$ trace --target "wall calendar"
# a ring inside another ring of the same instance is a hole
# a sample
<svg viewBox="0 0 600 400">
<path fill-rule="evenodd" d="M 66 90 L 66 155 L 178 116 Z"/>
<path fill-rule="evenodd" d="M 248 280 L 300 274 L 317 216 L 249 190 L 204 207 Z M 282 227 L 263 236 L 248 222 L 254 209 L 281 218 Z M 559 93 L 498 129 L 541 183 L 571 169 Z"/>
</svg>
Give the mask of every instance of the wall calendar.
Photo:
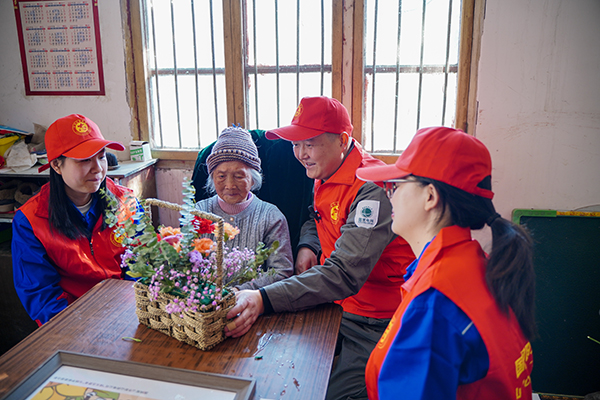
<svg viewBox="0 0 600 400">
<path fill-rule="evenodd" d="M 57 95 L 65 96 L 84 95 L 105 95 L 98 13 L 98 0 L 71 0 L 67 1 L 45 0 L 13 0 L 19 40 L 26 95 L 42 95 L 46 96 Z"/>
</svg>

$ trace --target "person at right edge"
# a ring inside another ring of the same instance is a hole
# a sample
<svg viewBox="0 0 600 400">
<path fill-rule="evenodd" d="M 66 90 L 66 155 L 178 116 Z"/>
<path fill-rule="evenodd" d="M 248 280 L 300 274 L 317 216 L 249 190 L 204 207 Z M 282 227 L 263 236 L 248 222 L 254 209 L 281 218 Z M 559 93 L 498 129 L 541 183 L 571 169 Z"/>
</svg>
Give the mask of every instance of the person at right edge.
<svg viewBox="0 0 600 400">
<path fill-rule="evenodd" d="M 402 289 L 402 302 L 369 359 L 366 370 L 366 381 L 370 400 L 386 399 L 532 400 L 531 372 L 534 364 L 530 341 L 535 336 L 534 303 L 535 277 L 532 254 L 532 240 L 523 228 L 504 219 L 497 213 L 492 202 L 491 172 L 492 168 L 489 151 L 478 139 L 461 131 L 445 127 L 420 129 L 394 165 L 357 169 L 357 176 L 366 181 L 382 181 L 392 187 L 393 231 L 407 240 L 418 257 L 408 269 Z M 486 223 L 492 228 L 492 251 L 487 257 L 479 243 L 471 238 L 471 230 L 482 229 Z"/>
<path fill-rule="evenodd" d="M 367 399 L 366 387 L 364 374 L 367 360 L 400 302 L 400 289 L 407 266 L 414 260 L 414 254 L 406 242 L 391 231 L 391 205 L 381 184 L 361 181 L 355 175 L 358 167 L 386 165 L 367 154 L 351 136 L 353 130 L 347 110 L 337 100 L 325 97 L 308 97 L 301 100 L 291 125 L 267 131 L 266 138 L 287 140 L 292 143 L 294 154 L 306 169 L 307 177 L 314 179 L 313 218 L 304 224 L 295 265 L 296 275 L 253 291 L 249 290 L 237 292 L 237 305 L 228 313 L 227 318 L 235 318 L 234 323 L 226 328 L 226 335 L 236 337 L 245 334 L 261 313 L 296 311 L 334 301 L 342 306 L 343 314 L 336 349 L 336 358 L 329 382 L 326 400 L 349 399 Z"/>
</svg>

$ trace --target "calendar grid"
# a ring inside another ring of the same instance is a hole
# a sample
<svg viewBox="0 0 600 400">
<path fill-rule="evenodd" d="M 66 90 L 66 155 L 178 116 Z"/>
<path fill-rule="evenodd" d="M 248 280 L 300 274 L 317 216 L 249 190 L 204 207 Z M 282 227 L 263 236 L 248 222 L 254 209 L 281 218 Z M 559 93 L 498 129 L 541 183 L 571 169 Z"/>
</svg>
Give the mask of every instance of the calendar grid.
<svg viewBox="0 0 600 400">
<path fill-rule="evenodd" d="M 47 0 L 14 0 L 16 17 L 24 76 L 26 95 L 105 95 L 101 50 L 97 2 L 90 0 L 67 1 Z"/>
</svg>

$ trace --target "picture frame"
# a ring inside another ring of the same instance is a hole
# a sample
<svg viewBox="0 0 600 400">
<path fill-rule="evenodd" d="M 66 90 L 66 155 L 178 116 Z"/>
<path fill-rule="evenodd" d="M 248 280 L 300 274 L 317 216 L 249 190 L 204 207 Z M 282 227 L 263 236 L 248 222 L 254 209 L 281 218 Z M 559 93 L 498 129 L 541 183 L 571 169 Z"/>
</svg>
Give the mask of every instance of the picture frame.
<svg viewBox="0 0 600 400">
<path fill-rule="evenodd" d="M 25 91 L 26 96 L 104 96 L 105 91 L 98 6 L 98 1 L 93 0 L 70 1 L 66 0 L 13 0 L 24 79 Z"/>
<path fill-rule="evenodd" d="M 43 390 L 50 390 L 65 395 L 60 390 L 72 392 L 83 389 L 120 395 L 117 399 L 134 400 L 158 400 L 206 398 L 230 400 L 249 400 L 253 396 L 256 383 L 254 379 L 188 370 L 107 358 L 63 351 L 58 351 L 8 394 L 3 400 L 16 400 L 31 399 Z M 91 392 L 85 391 L 86 396 Z"/>
</svg>

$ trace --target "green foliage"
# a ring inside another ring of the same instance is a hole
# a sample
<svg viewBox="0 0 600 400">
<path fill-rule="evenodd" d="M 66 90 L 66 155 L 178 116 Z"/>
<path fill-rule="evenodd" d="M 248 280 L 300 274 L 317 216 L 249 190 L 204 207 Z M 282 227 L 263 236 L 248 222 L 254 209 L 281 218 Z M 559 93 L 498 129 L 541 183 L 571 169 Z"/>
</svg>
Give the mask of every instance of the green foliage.
<svg viewBox="0 0 600 400">
<path fill-rule="evenodd" d="M 134 197 L 130 195 L 126 200 L 130 207 L 130 212 L 133 217 L 119 223 L 118 218 L 118 200 L 113 196 L 101 190 L 101 195 L 107 198 L 109 208 L 106 213 L 106 222 L 109 227 L 114 227 L 117 239 L 122 241 L 122 245 L 128 248 L 129 254 L 125 254 L 124 261 L 130 269 L 126 272 L 130 277 L 139 278 L 146 284 L 155 273 L 155 266 L 163 264 L 182 267 L 191 265 L 186 255 L 193 248 L 192 241 L 196 238 L 191 221 L 195 217 L 189 212 L 194 209 L 193 202 L 195 190 L 188 181 L 184 180 L 183 185 L 184 203 L 187 210 L 181 211 L 182 217 L 180 221 L 182 225 L 181 229 L 182 237 L 179 242 L 181 249 L 180 253 L 167 241 L 159 240 L 159 235 L 154 228 L 148 211 L 141 212 L 138 208 Z M 160 291 L 169 292 L 174 289 L 167 283 Z M 148 210 L 149 206 L 145 204 L 145 200 L 139 200 L 143 210 Z"/>
<path fill-rule="evenodd" d="M 276 252 L 280 245 L 279 241 L 274 241 L 270 248 L 265 248 L 265 244 L 260 241 L 255 251 L 255 260 L 253 264 L 254 270 L 258 270 L 266 261 L 270 255 Z"/>
</svg>

